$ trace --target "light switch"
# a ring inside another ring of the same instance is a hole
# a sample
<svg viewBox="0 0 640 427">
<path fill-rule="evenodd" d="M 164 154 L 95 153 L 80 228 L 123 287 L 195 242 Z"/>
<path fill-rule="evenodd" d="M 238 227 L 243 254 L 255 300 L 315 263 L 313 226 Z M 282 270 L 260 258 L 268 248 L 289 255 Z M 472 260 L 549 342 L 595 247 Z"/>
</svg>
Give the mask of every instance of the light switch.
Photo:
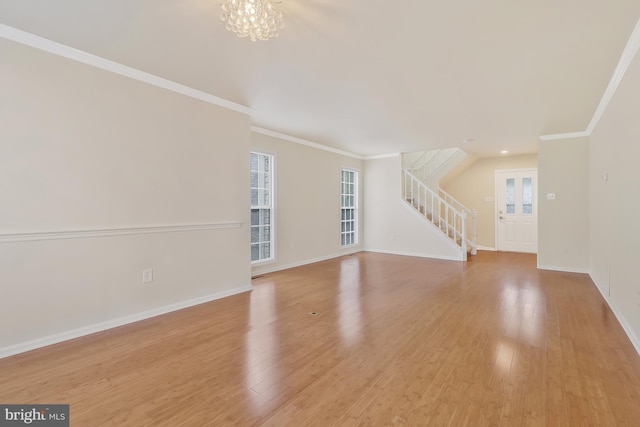
<svg viewBox="0 0 640 427">
<path fill-rule="evenodd" d="M 142 270 L 142 283 L 151 283 L 153 280 L 153 269 L 146 269 Z"/>
<path fill-rule="evenodd" d="M 547 193 L 547 200 L 555 200 L 556 198 L 556 193 Z"/>
</svg>

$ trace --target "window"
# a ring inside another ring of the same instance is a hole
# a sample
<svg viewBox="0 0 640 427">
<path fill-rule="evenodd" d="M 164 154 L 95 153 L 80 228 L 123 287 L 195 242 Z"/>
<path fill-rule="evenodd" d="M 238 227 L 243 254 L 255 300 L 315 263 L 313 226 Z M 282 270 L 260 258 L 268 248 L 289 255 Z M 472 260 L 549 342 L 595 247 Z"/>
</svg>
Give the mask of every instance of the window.
<svg viewBox="0 0 640 427">
<path fill-rule="evenodd" d="M 250 159 L 251 214 L 251 262 L 265 261 L 274 259 L 274 241 L 273 237 L 274 233 L 273 184 L 273 156 L 259 153 L 252 152 Z"/>
<path fill-rule="evenodd" d="M 358 243 L 357 222 L 357 171 L 343 169 L 341 181 L 341 246 L 346 246 L 353 245 Z"/>
</svg>

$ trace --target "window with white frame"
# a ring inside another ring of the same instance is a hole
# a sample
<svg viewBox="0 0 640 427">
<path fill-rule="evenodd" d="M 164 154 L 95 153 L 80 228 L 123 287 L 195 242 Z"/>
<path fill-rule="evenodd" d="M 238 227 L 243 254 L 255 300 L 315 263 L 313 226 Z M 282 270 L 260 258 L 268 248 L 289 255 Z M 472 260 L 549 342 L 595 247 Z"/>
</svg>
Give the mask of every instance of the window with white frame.
<svg viewBox="0 0 640 427">
<path fill-rule="evenodd" d="M 273 186 L 273 156 L 261 153 L 251 152 L 250 161 L 251 212 L 251 261 L 256 262 L 274 260 L 274 219 Z"/>
<path fill-rule="evenodd" d="M 341 246 L 346 246 L 353 245 L 358 243 L 357 202 L 357 172 L 352 170 L 343 169 L 341 179 Z"/>
</svg>

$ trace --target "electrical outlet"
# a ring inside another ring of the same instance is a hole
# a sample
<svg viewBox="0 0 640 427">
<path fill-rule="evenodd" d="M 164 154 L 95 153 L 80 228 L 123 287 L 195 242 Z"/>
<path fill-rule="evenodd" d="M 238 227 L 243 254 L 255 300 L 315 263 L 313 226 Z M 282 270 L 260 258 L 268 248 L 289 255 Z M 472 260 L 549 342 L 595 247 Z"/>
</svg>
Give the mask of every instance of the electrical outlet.
<svg viewBox="0 0 640 427">
<path fill-rule="evenodd" d="M 142 272 L 142 283 L 151 283 L 153 280 L 153 269 L 144 269 Z"/>
</svg>

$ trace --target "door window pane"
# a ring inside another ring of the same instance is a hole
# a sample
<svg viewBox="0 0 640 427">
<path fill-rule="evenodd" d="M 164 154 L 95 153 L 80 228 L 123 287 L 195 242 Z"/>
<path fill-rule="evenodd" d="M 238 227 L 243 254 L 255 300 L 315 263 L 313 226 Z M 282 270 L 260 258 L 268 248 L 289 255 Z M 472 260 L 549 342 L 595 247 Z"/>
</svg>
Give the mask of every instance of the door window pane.
<svg viewBox="0 0 640 427">
<path fill-rule="evenodd" d="M 506 180 L 506 214 L 515 214 L 515 178 L 510 178 Z"/>
<path fill-rule="evenodd" d="M 532 214 L 533 212 L 532 201 L 533 203 L 533 181 L 531 177 L 524 177 L 523 180 L 523 187 L 522 191 L 523 197 L 523 214 Z"/>
</svg>

